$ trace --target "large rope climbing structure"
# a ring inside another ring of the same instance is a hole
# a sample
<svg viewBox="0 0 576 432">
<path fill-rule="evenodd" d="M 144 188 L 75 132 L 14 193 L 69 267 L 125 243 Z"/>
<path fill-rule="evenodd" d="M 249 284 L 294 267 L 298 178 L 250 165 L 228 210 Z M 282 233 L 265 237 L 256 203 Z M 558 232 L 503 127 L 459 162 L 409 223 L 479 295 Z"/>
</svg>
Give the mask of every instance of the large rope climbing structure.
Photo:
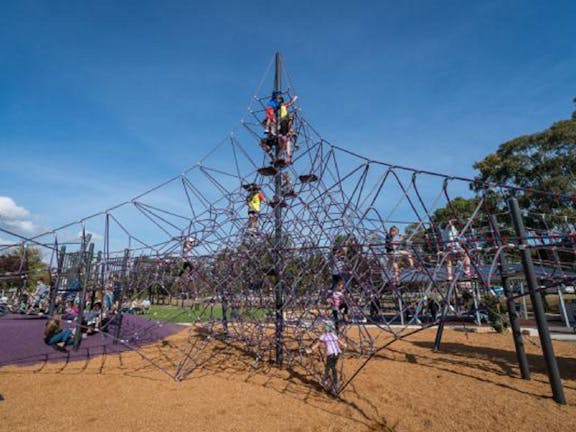
<svg viewBox="0 0 576 432">
<path fill-rule="evenodd" d="M 296 369 L 320 383 L 326 357 L 308 349 L 322 336 L 327 323 L 333 323 L 346 346 L 338 364 L 338 383 L 329 388 L 334 393 L 341 392 L 376 354 L 395 342 L 430 327 L 443 328 L 445 322 L 485 323 L 486 318 L 481 306 L 483 297 L 493 294 L 502 284 L 501 256 L 508 258 L 504 276 L 519 286 L 525 281 L 519 251 L 528 247 L 545 290 L 574 284 L 576 222 L 569 212 L 574 210 L 574 197 L 535 191 L 530 193 L 549 196 L 556 208 L 548 214 L 526 214 L 526 243 L 520 243 L 504 201 L 526 190 L 382 162 L 328 142 L 306 120 L 296 94 L 277 55 L 272 92 L 266 92 L 261 84 L 240 126 L 189 169 L 131 199 L 28 239 L 0 226 L 13 243 L 0 246 L 0 252 L 9 252 L 22 244 L 52 251 L 54 272 L 51 298 L 55 308 L 75 277 L 80 278 L 84 291 L 83 302 L 101 295 L 109 285 L 122 305 L 146 298 L 174 297 L 196 312 L 189 339 L 176 350 L 182 355 L 167 365 L 152 358 L 143 350 L 144 335 L 117 332 L 113 337 L 131 347 L 174 379 L 185 379 L 209 357 L 215 343 L 226 343 L 251 357 L 256 365 L 269 361 L 281 367 Z M 81 228 L 83 245 L 62 250 L 57 238 L 69 238 Z M 339 283 L 343 300 L 335 308 L 332 299 Z M 87 254 L 86 235 L 95 234 L 88 241 L 98 253 Z M 461 210 L 462 196 L 469 196 L 467 210 Z M 175 311 L 172 320 L 187 310 Z M 437 335 L 437 349 L 441 341 L 441 330 Z M 151 328 L 163 323 L 150 321 Z"/>
</svg>

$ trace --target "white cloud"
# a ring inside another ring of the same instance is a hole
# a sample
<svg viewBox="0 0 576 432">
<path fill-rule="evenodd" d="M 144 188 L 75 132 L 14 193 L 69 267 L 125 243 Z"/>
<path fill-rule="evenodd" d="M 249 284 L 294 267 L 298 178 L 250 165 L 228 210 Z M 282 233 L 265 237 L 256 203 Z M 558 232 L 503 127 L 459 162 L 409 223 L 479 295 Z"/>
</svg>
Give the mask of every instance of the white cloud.
<svg viewBox="0 0 576 432">
<path fill-rule="evenodd" d="M 30 212 L 26 209 L 22 207 L 16 205 L 15 201 L 11 197 L 0 196 L 0 219 L 10 220 L 27 218 L 30 217 Z"/>
<path fill-rule="evenodd" d="M 24 235 L 34 235 L 39 234 L 42 230 L 42 228 L 29 220 L 10 220 L 8 221 L 4 221 L 5 226 L 6 226 L 19 234 Z"/>
<path fill-rule="evenodd" d="M 30 211 L 23 207 L 18 206 L 12 198 L 5 196 L 0 196 L 0 227 L 6 228 L 6 230 L 25 237 L 31 237 L 40 233 L 44 230 L 42 227 L 33 222 L 33 216 Z"/>
</svg>

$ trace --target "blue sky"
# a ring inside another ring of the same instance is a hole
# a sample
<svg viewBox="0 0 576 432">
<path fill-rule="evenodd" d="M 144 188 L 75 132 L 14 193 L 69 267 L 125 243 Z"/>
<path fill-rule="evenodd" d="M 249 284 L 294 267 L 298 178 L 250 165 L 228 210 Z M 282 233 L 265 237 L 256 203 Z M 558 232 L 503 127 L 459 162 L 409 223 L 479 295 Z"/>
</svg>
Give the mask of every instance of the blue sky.
<svg viewBox="0 0 576 432">
<path fill-rule="evenodd" d="M 360 1 L 298 1 L 279 3 L 264 1 L 48 1 L 7 1 L 0 3 L 0 198 L 0 212 L 24 233 L 47 227 L 56 227 L 121 202 L 189 167 L 236 128 L 276 51 L 281 51 L 306 117 L 327 140 L 378 160 L 458 175 L 473 176 L 472 164 L 496 149 L 499 144 L 516 136 L 545 129 L 554 121 L 569 117 L 574 108 L 576 65 L 576 1 Z"/>
</svg>

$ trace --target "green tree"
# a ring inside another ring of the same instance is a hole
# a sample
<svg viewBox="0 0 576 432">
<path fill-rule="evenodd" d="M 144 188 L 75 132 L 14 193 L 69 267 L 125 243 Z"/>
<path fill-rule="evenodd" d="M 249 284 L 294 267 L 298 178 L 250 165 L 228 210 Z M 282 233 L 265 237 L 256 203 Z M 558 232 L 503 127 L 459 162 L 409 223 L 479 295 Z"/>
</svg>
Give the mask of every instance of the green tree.
<svg viewBox="0 0 576 432">
<path fill-rule="evenodd" d="M 517 197 L 521 207 L 533 212 L 546 214 L 557 218 L 575 214 L 574 201 L 563 199 L 554 194 L 574 195 L 576 191 L 576 110 L 570 119 L 556 122 L 546 130 L 532 134 L 521 136 L 501 144 L 495 153 L 490 154 L 480 161 L 474 164 L 474 168 L 480 171 L 479 181 L 490 182 L 524 189 L 511 192 Z M 546 194 L 537 193 L 533 191 L 546 191 Z"/>
<path fill-rule="evenodd" d="M 13 279 L 6 279 L 0 282 L 0 288 L 4 289 L 22 286 L 24 277 L 27 277 L 27 284 L 28 290 L 33 290 L 39 278 L 43 278 L 46 284 L 48 281 L 48 269 L 46 264 L 42 260 L 42 252 L 37 248 L 21 246 L 11 250 L 0 256 L 0 275 L 9 273 L 14 274 L 21 274 L 23 277 L 17 277 Z"/>
<path fill-rule="evenodd" d="M 469 199 L 460 197 L 456 197 L 449 202 L 445 207 L 439 208 L 434 212 L 432 218 L 435 224 L 441 224 L 445 223 L 449 220 L 456 220 L 459 224 L 464 225 L 467 221 L 474 213 L 481 200 L 477 197 Z"/>
<path fill-rule="evenodd" d="M 420 225 L 415 223 L 406 227 L 406 234 L 410 237 L 414 244 L 413 248 L 421 258 L 428 258 L 435 255 L 438 251 L 442 239 L 441 230 L 449 220 L 454 220 L 456 226 L 460 229 L 465 226 L 470 218 L 474 215 L 477 208 L 480 203 L 480 197 L 467 198 L 459 197 L 455 197 L 443 207 L 437 208 L 431 215 L 431 224 Z M 477 229 L 486 224 L 483 207 L 476 215 L 472 224 L 472 228 Z"/>
</svg>

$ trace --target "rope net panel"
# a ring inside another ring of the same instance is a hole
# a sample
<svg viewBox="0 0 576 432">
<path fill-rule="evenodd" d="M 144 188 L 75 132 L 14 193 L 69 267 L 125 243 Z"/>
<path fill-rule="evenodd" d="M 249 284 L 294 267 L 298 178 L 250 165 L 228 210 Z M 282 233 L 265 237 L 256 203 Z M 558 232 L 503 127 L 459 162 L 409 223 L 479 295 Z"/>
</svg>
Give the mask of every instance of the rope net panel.
<svg viewBox="0 0 576 432">
<path fill-rule="evenodd" d="M 279 351 L 284 365 L 338 393 L 377 352 L 416 331 L 448 321 L 484 324 L 487 311 L 482 309 L 483 297 L 496 294 L 501 284 L 500 255 L 507 254 L 509 264 L 503 271 L 519 284 L 523 280 L 516 239 L 504 201 L 527 190 L 398 166 L 368 158 L 325 141 L 307 121 L 291 86 L 276 92 L 255 96 L 241 125 L 191 168 L 132 199 L 33 238 L 24 238 L 6 228 L 0 228 L 8 241 L 0 247 L 4 255 L 24 245 L 44 248 L 54 255 L 52 292 L 55 313 L 84 291 L 83 303 L 92 303 L 109 295 L 117 305 L 107 307 L 118 314 L 148 309 L 148 301 L 155 305 L 170 303 L 171 322 L 184 315 L 190 323 L 189 336 L 169 350 L 146 347 L 146 332 L 164 324 L 151 316 L 147 331 L 124 325 L 114 337 L 134 349 L 173 378 L 183 379 L 215 355 L 215 345 L 224 344 L 250 357 L 252 368 L 277 359 Z M 531 191 L 535 195 L 546 195 L 553 204 L 547 214 L 526 214 L 528 247 L 533 251 L 539 280 L 549 289 L 574 283 L 574 202 L 570 197 Z M 337 335 L 346 347 L 337 364 L 337 379 L 326 385 L 330 373 L 325 352 L 309 350 L 327 330 Z M 279 104 L 269 119 L 269 104 L 280 96 L 293 104 L 284 108 Z M 285 108 L 288 124 L 282 124 L 281 111 Z M 87 253 L 90 243 L 99 253 Z"/>
</svg>

